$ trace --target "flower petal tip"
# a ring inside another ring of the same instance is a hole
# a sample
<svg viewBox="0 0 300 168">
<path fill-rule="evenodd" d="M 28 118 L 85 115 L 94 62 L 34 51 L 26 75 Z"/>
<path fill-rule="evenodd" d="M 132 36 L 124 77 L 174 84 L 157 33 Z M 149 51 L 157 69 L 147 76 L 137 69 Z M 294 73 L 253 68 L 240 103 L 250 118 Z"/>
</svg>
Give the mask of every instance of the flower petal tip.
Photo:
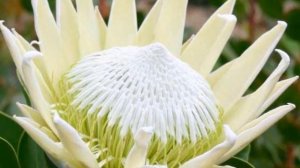
<svg viewBox="0 0 300 168">
<path fill-rule="evenodd" d="M 229 125 L 225 125 L 223 126 L 224 132 L 224 133 L 229 144 L 232 144 L 229 146 L 233 146 L 235 144 L 237 137 L 237 136 L 234 132 L 230 127 Z"/>
<path fill-rule="evenodd" d="M 22 125 L 23 122 L 24 124 L 24 117 L 18 117 L 17 115 L 13 115 L 12 118 L 14 121 L 21 125 Z"/>
<path fill-rule="evenodd" d="M 18 107 L 22 106 L 22 103 L 18 102 L 16 102 L 16 104 Z"/>
<path fill-rule="evenodd" d="M 0 31 L 2 31 L 2 33 L 5 33 L 5 31 L 9 31 L 5 25 L 4 26 L 5 21 L 4 20 L 0 20 Z"/>
<path fill-rule="evenodd" d="M 21 109 L 22 109 L 24 105 L 22 103 L 18 102 L 16 102 L 16 107 L 17 105 L 18 109 L 22 111 Z"/>
<path fill-rule="evenodd" d="M 285 28 L 287 27 L 287 23 L 284 21 L 277 21 L 277 25 L 282 27 Z"/>
<path fill-rule="evenodd" d="M 34 40 L 30 42 L 31 47 L 32 46 L 35 45 L 39 45 L 37 46 L 41 45 L 41 42 L 36 40 Z"/>
<path fill-rule="evenodd" d="M 291 111 L 292 110 L 296 108 L 296 105 L 292 103 L 287 103 L 287 107 L 288 105 Z"/>
<path fill-rule="evenodd" d="M 226 5 L 234 7 L 235 3 L 236 5 L 236 0 L 227 0 L 225 3 Z"/>
<path fill-rule="evenodd" d="M 153 127 L 142 127 L 144 128 L 140 128 L 138 132 L 136 133 L 135 138 L 136 143 L 137 143 L 142 146 L 147 146 L 152 137 L 153 133 L 153 129 L 154 131 Z"/>
<path fill-rule="evenodd" d="M 281 55 L 288 55 L 286 52 L 280 49 L 275 49 L 275 51 Z"/>
<path fill-rule="evenodd" d="M 237 20 L 236 16 L 232 14 L 219 14 L 218 17 L 227 21 L 236 22 Z"/>
<path fill-rule="evenodd" d="M 23 65 L 24 63 L 27 64 L 33 59 L 38 57 L 42 57 L 42 53 L 37 51 L 29 51 L 25 53 L 23 60 Z"/>
<path fill-rule="evenodd" d="M 275 53 L 276 51 L 280 56 L 284 64 L 285 64 L 289 65 L 290 63 L 290 58 L 288 54 L 282 50 L 278 49 L 275 49 Z"/>
<path fill-rule="evenodd" d="M 297 81 L 299 78 L 298 74 L 297 76 L 293 77 L 293 83 Z"/>
<path fill-rule="evenodd" d="M 33 9 L 36 9 L 37 8 L 38 0 L 31 0 L 31 2 Z"/>
<path fill-rule="evenodd" d="M 151 134 L 153 133 L 154 129 L 153 127 L 145 127 L 141 128 L 142 131 L 146 133 Z"/>
<path fill-rule="evenodd" d="M 236 3 L 236 0 L 228 0 L 224 3 L 223 7 L 225 7 L 232 10 L 230 11 L 233 11 L 233 9 Z"/>
<path fill-rule="evenodd" d="M 61 123 L 61 119 L 58 114 L 55 113 L 53 117 L 53 123 L 56 125 L 60 123 Z"/>
</svg>

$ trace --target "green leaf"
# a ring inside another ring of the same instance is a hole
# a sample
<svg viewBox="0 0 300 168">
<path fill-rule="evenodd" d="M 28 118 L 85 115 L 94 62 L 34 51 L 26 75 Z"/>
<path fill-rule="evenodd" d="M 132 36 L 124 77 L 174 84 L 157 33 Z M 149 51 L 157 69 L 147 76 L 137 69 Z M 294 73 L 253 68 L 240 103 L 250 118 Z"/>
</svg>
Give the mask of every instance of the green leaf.
<svg viewBox="0 0 300 168">
<path fill-rule="evenodd" d="M 233 13 L 236 15 L 239 21 L 247 19 L 248 14 L 247 12 L 247 8 L 246 10 L 248 3 L 248 1 L 241 0 L 237 0 L 235 5 Z"/>
<path fill-rule="evenodd" d="M 7 141 L 7 142 L 11 144 L 15 151 L 17 151 L 19 140 L 21 136 L 24 131 L 23 130 L 11 117 L 7 115 L 2 112 L 0 112 L 0 124 L 1 122 L 0 131 L 0 137 L 1 137 Z"/>
<path fill-rule="evenodd" d="M 234 157 L 224 163 L 223 164 L 223 165 L 227 165 L 232 166 L 238 168 L 255 168 L 254 166 L 246 161 L 236 157 Z"/>
<path fill-rule="evenodd" d="M 47 168 L 47 162 L 46 157 L 43 151 L 28 135 L 29 134 L 23 134 L 22 138 L 21 138 L 19 146 L 18 155 L 20 163 L 22 166 L 22 168 Z"/>
<path fill-rule="evenodd" d="M 229 45 L 234 49 L 234 51 L 238 54 L 236 55 L 241 55 L 251 44 L 250 45 L 249 41 L 239 39 L 235 38 L 234 38 L 232 39 L 231 40 Z"/>
<path fill-rule="evenodd" d="M 281 40 L 281 44 L 287 52 L 291 54 L 291 56 L 295 57 L 295 59 L 300 59 L 300 46 L 298 42 L 292 39 L 286 35 L 284 35 Z M 295 76 L 295 75 L 296 74 L 292 75 Z"/>
<path fill-rule="evenodd" d="M 20 167 L 15 150 L 14 150 L 13 146 L 9 144 L 9 142 L 2 138 L 0 138 L 0 168 L 20 168 Z"/>
<path fill-rule="evenodd" d="M 300 24 L 299 20 L 300 16 L 300 9 L 298 8 L 295 9 L 287 13 L 286 17 L 285 15 L 285 20 L 286 20 L 288 24 L 287 31 L 288 36 L 295 40 L 300 41 L 300 32 L 299 30 Z"/>
<path fill-rule="evenodd" d="M 31 2 L 30 0 L 21 0 L 21 3 L 24 9 L 27 10 L 27 11 L 32 13 L 33 11 L 32 7 Z"/>
<path fill-rule="evenodd" d="M 300 3 L 300 0 L 293 0 L 296 2 Z"/>
<path fill-rule="evenodd" d="M 223 0 L 210 0 L 210 3 L 215 6 L 218 7 L 222 5 L 225 1 Z"/>
<path fill-rule="evenodd" d="M 272 0 L 270 4 L 270 0 L 259 0 L 258 2 L 260 7 L 264 13 L 270 17 L 275 18 L 277 19 L 282 18 L 283 14 L 283 0 Z"/>
<path fill-rule="evenodd" d="M 33 9 L 31 4 L 31 0 L 21 0 L 21 3 L 24 9 L 31 13 L 33 13 Z M 55 0 L 48 0 L 51 10 L 54 11 L 55 7 Z"/>
<path fill-rule="evenodd" d="M 279 128 L 281 132 L 281 135 L 283 135 L 283 137 L 285 141 L 285 142 L 294 144 L 298 144 L 299 146 L 300 142 L 300 137 L 299 130 L 294 124 L 281 121 L 279 124 Z"/>
<path fill-rule="evenodd" d="M 236 157 L 241 159 L 247 161 L 249 160 L 249 156 L 251 151 L 251 145 L 249 145 L 246 147 L 240 152 L 234 157 Z"/>
<path fill-rule="evenodd" d="M 137 17 L 138 27 L 140 27 L 143 22 L 145 18 L 145 13 L 144 13 L 141 11 L 137 11 Z"/>
<path fill-rule="evenodd" d="M 47 160 L 47 164 L 48 168 L 57 168 L 59 167 L 55 166 L 55 164 L 51 161 L 50 160 L 47 156 L 46 158 Z"/>
<path fill-rule="evenodd" d="M 20 87 L 22 92 L 27 105 L 29 105 L 30 107 L 31 103 L 30 99 L 27 89 L 26 91 L 26 87 L 22 78 L 19 72 L 17 72 L 17 76 L 19 81 L 21 85 L 21 87 Z"/>
</svg>

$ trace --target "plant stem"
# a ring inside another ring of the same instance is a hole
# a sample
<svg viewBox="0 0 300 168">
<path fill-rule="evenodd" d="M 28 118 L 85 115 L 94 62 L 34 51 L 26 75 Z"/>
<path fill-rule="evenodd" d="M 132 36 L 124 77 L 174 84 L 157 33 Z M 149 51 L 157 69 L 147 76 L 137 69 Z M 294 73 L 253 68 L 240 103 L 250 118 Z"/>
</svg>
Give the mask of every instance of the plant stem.
<svg viewBox="0 0 300 168">
<path fill-rule="evenodd" d="M 295 163 L 294 165 L 295 161 L 295 156 L 296 158 L 295 153 L 295 149 L 293 144 L 288 144 L 287 147 L 287 157 L 286 164 L 286 168 L 295 168 Z"/>
<path fill-rule="evenodd" d="M 252 42 L 253 42 L 255 38 L 256 26 L 256 0 L 249 0 L 250 6 L 248 17 L 249 29 L 249 41 Z"/>
</svg>

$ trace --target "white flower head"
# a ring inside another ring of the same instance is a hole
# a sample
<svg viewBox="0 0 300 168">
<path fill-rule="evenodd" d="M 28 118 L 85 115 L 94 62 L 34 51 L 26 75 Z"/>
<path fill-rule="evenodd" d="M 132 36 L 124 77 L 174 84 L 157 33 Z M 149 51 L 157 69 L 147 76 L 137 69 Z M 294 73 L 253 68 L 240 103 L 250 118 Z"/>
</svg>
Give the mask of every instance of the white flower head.
<svg viewBox="0 0 300 168">
<path fill-rule="evenodd" d="M 281 21 L 272 29 L 263 35 L 239 57 L 213 71 L 212 70 L 233 30 L 237 19 L 232 13 L 235 0 L 229 0 L 215 12 L 197 34 L 182 45 L 186 12 L 187 0 L 158 0 L 139 28 L 137 26 L 135 0 L 113 0 L 108 26 L 104 21 L 97 8 L 93 7 L 92 0 L 76 0 L 76 9 L 70 0 L 57 0 L 56 19 L 52 15 L 47 0 L 32 0 L 34 11 L 36 30 L 39 40 L 29 43 L 14 31 L 10 31 L 1 22 L 0 26 L 11 53 L 21 80 L 32 102 L 32 107 L 17 103 L 24 116 L 14 118 L 60 167 L 84 168 L 114 167 L 137 168 L 175 167 L 190 168 L 204 168 L 215 167 L 237 153 L 295 107 L 291 103 L 262 114 L 297 77 L 279 81 L 289 64 L 289 56 L 284 52 L 276 49 L 282 60 L 273 72 L 257 90 L 250 94 L 244 95 L 247 90 L 266 62 L 286 28 L 286 23 Z M 39 45 L 38 50 L 33 45 Z"/>
</svg>

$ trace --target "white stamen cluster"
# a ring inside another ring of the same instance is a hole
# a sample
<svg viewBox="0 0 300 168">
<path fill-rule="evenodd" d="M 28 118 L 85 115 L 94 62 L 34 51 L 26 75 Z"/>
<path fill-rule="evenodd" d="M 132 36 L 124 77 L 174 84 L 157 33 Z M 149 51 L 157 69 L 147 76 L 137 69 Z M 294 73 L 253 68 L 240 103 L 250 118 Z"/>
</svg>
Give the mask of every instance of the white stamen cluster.
<svg viewBox="0 0 300 168">
<path fill-rule="evenodd" d="M 68 80 L 71 84 L 71 88 L 68 93 L 74 95 L 72 105 L 81 109 L 88 109 L 88 114 L 97 114 L 99 118 L 107 115 L 108 125 L 112 125 L 119 124 L 121 131 L 121 136 L 125 136 L 130 130 L 134 134 L 142 127 L 153 127 L 155 133 L 163 142 L 167 142 L 167 137 L 170 136 L 176 139 L 180 143 L 183 138 L 187 138 L 194 142 L 201 138 L 208 138 L 210 132 L 216 132 L 216 124 L 220 119 L 220 114 L 215 99 L 208 83 L 196 72 L 186 64 L 182 62 L 171 54 L 163 45 L 156 43 L 143 47 L 133 47 L 113 48 L 108 50 L 93 54 L 82 59 L 67 75 Z"/>
</svg>

